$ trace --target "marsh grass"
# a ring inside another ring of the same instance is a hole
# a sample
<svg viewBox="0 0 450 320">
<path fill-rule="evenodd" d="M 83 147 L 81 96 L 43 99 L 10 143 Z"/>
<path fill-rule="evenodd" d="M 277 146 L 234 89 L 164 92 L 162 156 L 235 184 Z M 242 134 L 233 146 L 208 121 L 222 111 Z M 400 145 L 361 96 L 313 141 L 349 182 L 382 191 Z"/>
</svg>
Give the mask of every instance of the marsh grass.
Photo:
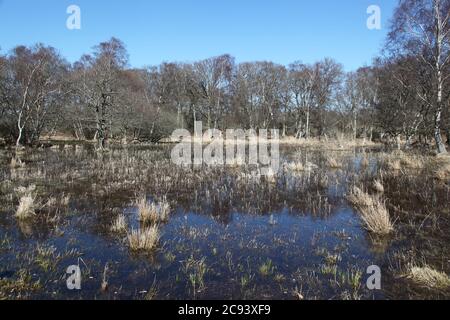
<svg viewBox="0 0 450 320">
<path fill-rule="evenodd" d="M 371 232 L 377 234 L 382 235 L 386 235 L 390 233 L 394 230 L 392 220 L 391 222 L 390 216 L 385 204 L 379 197 L 370 195 L 364 192 L 358 187 L 353 187 L 353 189 L 348 197 L 348 199 L 358 210 L 364 223 L 366 229 Z"/>
<path fill-rule="evenodd" d="M 424 166 L 424 161 L 419 156 L 413 155 L 408 155 L 404 153 L 399 158 L 401 165 L 402 165 L 409 169 L 422 169 Z"/>
<path fill-rule="evenodd" d="M 39 199 L 47 200 L 50 207 L 62 208 L 63 202 L 61 198 L 68 194 L 72 197 L 70 212 L 60 216 L 61 230 L 80 235 L 101 232 L 110 228 L 112 233 L 117 231 L 116 237 L 103 237 L 103 245 L 124 247 L 133 254 L 124 258 L 123 267 L 136 273 L 136 277 L 115 279 L 115 289 L 124 281 L 124 289 L 115 298 L 127 298 L 129 293 L 137 288 L 147 289 L 151 282 L 134 269 L 137 253 L 143 253 L 137 258 L 147 267 L 156 269 L 161 284 L 159 297 L 189 298 L 201 291 L 206 282 L 208 289 L 201 298 L 235 297 L 241 286 L 241 295 L 247 299 L 286 297 L 279 289 L 289 292 L 290 279 L 297 267 L 307 271 L 298 280 L 298 298 L 303 299 L 305 294 L 313 298 L 372 298 L 362 285 L 358 290 L 360 273 L 345 273 L 344 264 L 357 264 L 349 257 L 356 252 L 350 240 L 360 236 L 360 225 L 347 230 L 348 222 L 337 222 L 337 230 L 343 230 L 335 247 L 348 245 L 348 251 L 342 252 L 327 244 L 330 234 L 324 230 L 315 231 L 311 246 L 326 246 L 329 251 L 322 259 L 306 256 L 304 264 L 293 257 L 305 252 L 296 248 L 303 227 L 289 226 L 283 215 L 278 218 L 278 212 L 290 211 L 289 220 L 297 219 L 297 213 L 319 218 L 318 223 L 334 216 L 337 207 L 342 207 L 347 185 L 363 186 L 358 191 L 350 192 L 356 211 L 369 212 L 378 208 L 377 201 L 384 206 L 384 199 L 389 199 L 389 209 L 396 213 L 396 232 L 391 238 L 368 232 L 367 237 L 381 240 L 392 250 L 393 241 L 404 252 L 424 239 L 430 239 L 433 252 L 422 252 L 428 261 L 439 261 L 443 252 L 438 250 L 442 233 L 447 230 L 448 190 L 445 183 L 437 183 L 432 173 L 446 163 L 445 159 L 435 160 L 439 167 L 431 159 L 426 170 L 406 170 L 411 166 L 397 156 L 391 158 L 400 162 L 401 171 L 394 174 L 381 170 L 385 163 L 378 151 L 366 155 L 372 166 L 363 170 L 358 169 L 359 161 L 365 158 L 358 150 L 343 154 L 319 150 L 307 151 L 299 158 L 299 150 L 288 150 L 284 169 L 276 175 L 276 188 L 259 175 L 257 167 L 247 166 L 236 168 L 203 168 L 199 170 L 171 165 L 170 152 L 131 148 L 113 149 L 107 154 L 74 153 L 71 149 L 62 151 L 44 150 L 26 154 L 26 170 L 16 170 L 19 174 L 14 180 L 7 164 L 12 157 L 4 158 L 4 178 L 0 198 L 3 202 L 8 194 L 12 195 L 11 207 L 4 211 L 13 214 L 21 197 L 31 193 L 26 187 L 14 193 L 14 186 L 36 183 L 39 187 Z M 43 234 L 52 242 L 56 233 L 44 226 L 43 215 L 50 209 L 36 209 L 37 218 L 12 224 L 20 236 L 32 239 Z M 147 226 L 162 225 L 159 212 L 164 193 L 178 212 L 186 212 L 186 223 L 176 215 L 168 221 L 164 246 L 154 232 L 149 235 Z M 134 214 L 126 218 L 137 225 L 138 202 L 142 201 L 142 207 L 156 214 L 135 230 L 131 230 L 122 214 L 134 196 Z M 263 230 L 253 227 L 253 214 L 257 221 L 264 216 L 263 223 L 278 224 L 280 233 L 266 244 L 263 237 L 256 236 Z M 248 246 L 265 254 L 247 261 L 233 245 L 225 249 L 221 241 L 245 248 L 249 236 Z M 186 275 L 175 267 L 192 254 L 197 257 L 206 257 L 209 267 L 191 262 Z M 92 256 L 92 262 L 100 266 L 101 249 L 86 247 L 84 254 Z M 327 158 L 330 154 L 342 164 L 344 169 L 335 171 L 327 165 Z M 15 233 L 11 232 L 10 244 L 0 245 L 0 251 L 10 246 L 13 253 L 17 244 Z M 393 296 L 403 298 L 415 297 L 415 293 L 394 289 Z M 205 228 L 191 218 L 190 213 L 214 224 Z M 223 224 L 227 226 L 237 224 L 243 235 L 242 239 L 229 227 L 216 229 Z M 83 289 L 82 298 L 98 295 L 98 283 L 93 291 Z M 375 254 L 383 262 L 391 251 L 384 248 Z M 33 263 L 37 276 L 47 279 L 42 267 Z M 431 212 L 427 217 L 415 211 L 422 208 L 422 202 Z M 372 257 L 374 246 L 370 240 L 363 246 Z M 157 200 L 135 197 L 143 190 Z M 283 239 L 283 230 L 293 230 L 292 239 Z M 101 212 L 101 219 L 87 218 L 89 212 Z M 264 261 L 268 255 L 281 266 L 276 271 L 271 261 Z M 38 298 L 47 295 L 47 287 L 33 295 Z M 395 269 L 388 272 L 404 275 L 407 271 Z M 233 216 L 233 212 L 241 212 L 245 219 Z M 230 250 L 230 254 L 224 260 L 221 253 Z M 391 292 L 391 284 L 385 283 L 385 290 Z M 212 275 L 205 280 L 205 269 Z M 48 258 L 44 259 L 43 266 L 48 265 Z M 159 248 L 164 249 L 161 255 L 157 254 Z M 96 279 L 101 280 L 100 268 Z M 141 281 L 147 281 L 147 286 L 143 287 Z M 63 244 L 66 236 L 58 240 Z"/>
<path fill-rule="evenodd" d="M 20 220 L 25 220 L 30 218 L 34 216 L 36 208 L 35 199 L 31 194 L 27 194 L 29 195 L 25 195 L 20 198 L 19 205 L 14 216 Z"/>
<path fill-rule="evenodd" d="M 386 163 L 386 166 L 389 170 L 394 171 L 400 171 L 402 167 L 401 165 L 401 161 L 397 159 L 395 159 L 389 158 Z"/>
<path fill-rule="evenodd" d="M 15 157 L 13 157 L 10 162 L 10 168 L 13 169 L 23 168 L 25 167 L 25 163 L 20 160 L 22 159 Z"/>
<path fill-rule="evenodd" d="M 266 261 L 262 263 L 259 267 L 259 272 L 262 276 L 266 277 L 271 275 L 274 273 L 275 269 L 275 268 L 271 259 L 267 259 Z"/>
<path fill-rule="evenodd" d="M 127 238 L 129 246 L 132 251 L 145 251 L 149 252 L 154 251 L 157 247 L 158 243 L 160 239 L 160 231 L 158 225 L 153 226 L 149 227 L 143 229 L 133 230 L 128 234 Z"/>
<path fill-rule="evenodd" d="M 57 253 L 57 248 L 53 246 L 38 246 L 36 250 L 35 262 L 46 272 L 51 271 L 56 269 L 56 266 L 61 259 L 61 255 Z"/>
<path fill-rule="evenodd" d="M 421 267 L 413 266 L 409 270 L 407 277 L 415 283 L 420 286 L 433 289 L 450 289 L 450 278 L 444 273 L 436 270 L 428 266 Z"/>
<path fill-rule="evenodd" d="M 342 164 L 338 162 L 335 158 L 331 157 L 328 157 L 327 160 L 327 164 L 329 168 L 334 169 L 338 169 L 342 168 Z"/>
<path fill-rule="evenodd" d="M 34 293 L 42 289 L 42 283 L 38 280 L 34 280 L 32 276 L 29 271 L 25 269 L 22 269 L 17 272 L 18 276 L 14 279 L 4 278 L 6 279 L 0 278 L 0 300 L 15 299 L 25 299 L 29 297 Z"/>
<path fill-rule="evenodd" d="M 379 179 L 375 179 L 372 185 L 373 190 L 381 194 L 385 192 L 385 189 L 382 183 Z"/>
<path fill-rule="evenodd" d="M 369 160 L 365 154 L 361 161 L 361 165 L 363 168 L 367 168 L 370 164 Z"/>
<path fill-rule="evenodd" d="M 450 159 L 447 163 L 447 161 L 441 162 L 439 163 L 437 168 L 434 172 L 434 176 L 436 179 L 444 181 L 445 180 L 449 180 L 450 178 Z"/>
<path fill-rule="evenodd" d="M 362 191 L 359 187 L 354 186 L 351 191 L 349 195 L 347 196 L 347 200 L 355 206 L 360 207 L 367 207 L 372 206 L 374 202 L 374 198 L 367 193 Z"/>
<path fill-rule="evenodd" d="M 145 195 L 143 195 L 138 199 L 137 204 L 138 211 L 139 221 L 143 223 L 156 223 L 165 222 L 168 220 L 170 212 L 170 205 L 165 197 L 162 201 L 157 203 L 153 202 L 149 203 Z"/>
<path fill-rule="evenodd" d="M 128 227 L 125 215 L 121 214 L 114 220 L 114 221 L 111 227 L 111 231 L 115 233 L 124 233 L 126 232 Z"/>
<path fill-rule="evenodd" d="M 197 292 L 204 291 L 206 289 L 205 282 L 205 276 L 208 271 L 208 268 L 206 262 L 206 258 L 204 257 L 200 259 L 196 259 L 192 256 L 182 263 L 182 269 L 188 279 L 193 291 L 195 297 Z"/>
<path fill-rule="evenodd" d="M 302 172 L 306 169 L 305 168 L 301 162 L 291 162 L 286 164 L 285 169 L 288 173 L 289 171 L 293 172 Z"/>
<path fill-rule="evenodd" d="M 36 185 L 32 184 L 27 187 L 19 187 L 15 188 L 15 192 L 16 192 L 18 198 L 20 198 L 26 195 L 29 195 L 35 193 L 36 189 Z"/>
<path fill-rule="evenodd" d="M 71 197 L 69 196 L 71 195 L 63 195 L 63 196 L 60 201 L 60 204 L 65 207 L 68 207 L 70 202 Z"/>
</svg>

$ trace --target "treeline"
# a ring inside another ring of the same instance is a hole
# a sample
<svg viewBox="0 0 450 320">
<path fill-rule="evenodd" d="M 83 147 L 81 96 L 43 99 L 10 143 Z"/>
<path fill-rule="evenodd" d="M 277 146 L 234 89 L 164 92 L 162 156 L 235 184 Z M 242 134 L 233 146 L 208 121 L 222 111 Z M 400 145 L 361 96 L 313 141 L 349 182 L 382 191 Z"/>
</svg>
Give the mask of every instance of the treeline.
<svg viewBox="0 0 450 320">
<path fill-rule="evenodd" d="M 256 62 L 236 64 L 233 57 L 225 55 L 193 63 L 164 63 L 155 67 L 132 69 L 128 67 L 128 55 L 124 44 L 115 38 L 94 47 L 92 53 L 84 56 L 74 64 L 70 64 L 53 48 L 39 44 L 32 47 L 18 46 L 9 53 L 0 57 L 0 134 L 4 141 L 18 146 L 35 144 L 43 134 L 61 133 L 70 134 L 77 139 L 96 139 L 100 148 L 105 147 L 107 140 L 146 141 L 155 142 L 167 137 L 177 128 L 193 129 L 194 121 L 203 121 L 205 128 L 243 128 L 247 129 L 278 128 L 282 134 L 307 139 L 312 137 L 381 139 L 402 137 L 410 144 L 434 140 L 440 152 L 446 152 L 445 140 L 450 141 L 450 97 L 449 0 L 401 1 L 396 11 L 387 43 L 383 53 L 373 64 L 350 73 L 344 72 L 342 66 L 330 58 L 311 64 L 297 62 L 284 66 L 269 62 Z"/>
</svg>

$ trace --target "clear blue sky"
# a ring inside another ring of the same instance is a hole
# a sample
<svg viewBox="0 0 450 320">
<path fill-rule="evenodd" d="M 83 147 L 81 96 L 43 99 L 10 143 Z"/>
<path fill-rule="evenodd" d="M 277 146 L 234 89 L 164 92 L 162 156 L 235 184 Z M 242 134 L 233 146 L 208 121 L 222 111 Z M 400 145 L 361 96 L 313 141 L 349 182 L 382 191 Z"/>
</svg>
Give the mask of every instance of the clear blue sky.
<svg viewBox="0 0 450 320">
<path fill-rule="evenodd" d="M 296 60 L 310 63 L 325 57 L 332 57 L 344 64 L 345 70 L 352 70 L 371 62 L 373 57 L 378 54 L 384 41 L 389 23 L 398 0 L 168 0 L 0 0 L 0 46 L 4 53 L 19 44 L 29 45 L 40 42 L 56 47 L 70 62 L 76 61 L 84 53 L 89 52 L 94 45 L 113 36 L 125 41 L 130 57 L 130 65 L 134 67 L 159 64 L 164 61 L 177 61 L 188 62 L 226 53 L 233 55 L 238 62 L 261 60 L 269 60 L 286 65 Z M 66 8 L 74 3 L 81 8 L 82 29 L 71 31 L 66 28 Z M 372 4 L 380 5 L 382 12 L 382 30 L 367 30 L 367 7 Z"/>
</svg>

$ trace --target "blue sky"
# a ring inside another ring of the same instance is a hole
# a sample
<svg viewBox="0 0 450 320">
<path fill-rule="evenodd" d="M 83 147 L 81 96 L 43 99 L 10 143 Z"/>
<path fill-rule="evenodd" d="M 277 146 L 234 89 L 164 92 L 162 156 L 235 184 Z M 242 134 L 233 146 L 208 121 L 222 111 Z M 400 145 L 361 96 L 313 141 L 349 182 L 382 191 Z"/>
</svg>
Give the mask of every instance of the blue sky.
<svg viewBox="0 0 450 320">
<path fill-rule="evenodd" d="M 164 61 L 174 61 L 189 62 L 226 53 L 233 55 L 237 62 L 263 60 L 269 60 L 286 65 L 297 60 L 310 63 L 325 57 L 332 57 L 343 64 L 346 70 L 353 70 L 372 61 L 382 47 L 397 0 L 214 0 L 21 0 L 0 0 L 0 46 L 4 53 L 19 44 L 29 45 L 40 42 L 56 47 L 70 62 L 76 61 L 84 53 L 89 52 L 94 45 L 113 36 L 125 41 L 130 57 L 130 65 L 134 67 L 159 64 Z M 81 8 L 82 30 L 71 30 L 66 29 L 67 7 L 73 3 Z M 366 26 L 368 6 L 374 4 L 380 6 L 382 13 L 382 30 L 369 30 Z"/>
</svg>

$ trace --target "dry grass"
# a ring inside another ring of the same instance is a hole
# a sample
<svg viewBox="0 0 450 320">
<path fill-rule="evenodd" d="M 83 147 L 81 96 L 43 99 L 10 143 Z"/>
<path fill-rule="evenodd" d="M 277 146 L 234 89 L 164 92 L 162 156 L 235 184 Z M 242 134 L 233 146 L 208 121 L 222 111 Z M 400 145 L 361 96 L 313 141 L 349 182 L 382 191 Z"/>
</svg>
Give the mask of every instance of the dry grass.
<svg viewBox="0 0 450 320">
<path fill-rule="evenodd" d="M 331 157 L 328 157 L 327 160 L 327 164 L 329 168 L 336 169 L 342 168 L 342 164 L 341 164 L 336 161 L 337 160 Z"/>
<path fill-rule="evenodd" d="M 364 156 L 361 161 L 361 165 L 363 168 L 367 168 L 369 165 L 370 164 L 368 158 L 365 156 Z"/>
<path fill-rule="evenodd" d="M 401 170 L 402 166 L 401 165 L 401 161 L 397 159 L 388 158 L 386 164 L 386 165 L 388 169 L 393 171 L 397 171 Z"/>
<path fill-rule="evenodd" d="M 347 197 L 348 201 L 357 207 L 366 207 L 371 206 L 374 204 L 373 197 L 368 194 L 364 192 L 359 188 L 355 186 Z"/>
<path fill-rule="evenodd" d="M 71 197 L 69 196 L 71 195 L 66 195 L 62 197 L 60 202 L 62 206 L 67 207 L 69 205 Z"/>
<path fill-rule="evenodd" d="M 407 277 L 417 284 L 424 287 L 428 288 L 437 289 L 446 289 L 450 288 L 450 278 L 444 273 L 433 269 L 428 266 L 423 267 L 419 267 L 415 266 L 416 267 L 411 267 L 407 275 Z"/>
<path fill-rule="evenodd" d="M 401 164 L 407 168 L 412 169 L 422 169 L 424 166 L 424 161 L 420 158 L 417 156 L 411 156 L 404 154 L 399 159 Z"/>
<path fill-rule="evenodd" d="M 129 246 L 132 251 L 151 251 L 155 250 L 160 239 L 160 235 L 159 226 L 155 225 L 144 229 L 133 230 L 129 233 L 127 238 L 128 240 Z"/>
<path fill-rule="evenodd" d="M 276 183 L 277 179 L 277 173 L 271 168 L 269 168 L 265 171 L 264 176 L 265 180 L 269 183 L 273 184 Z"/>
<path fill-rule="evenodd" d="M 111 231 L 117 233 L 123 233 L 127 231 L 127 226 L 126 217 L 122 214 L 120 214 L 115 220 L 112 225 L 111 227 Z"/>
<path fill-rule="evenodd" d="M 377 179 L 375 179 L 372 186 L 373 190 L 379 193 L 384 193 L 385 190 L 383 185 L 381 181 Z"/>
<path fill-rule="evenodd" d="M 361 146 L 374 146 L 378 144 L 376 144 L 370 141 L 363 139 L 356 139 L 358 140 L 350 139 L 316 139 L 312 138 L 308 139 L 298 139 L 294 137 L 286 137 L 279 140 L 279 143 L 283 145 L 303 146 L 323 148 L 329 150 L 335 150 L 350 149 L 354 147 Z"/>
<path fill-rule="evenodd" d="M 300 162 L 293 162 L 286 164 L 286 168 L 285 166 L 286 171 L 297 172 L 303 172 L 305 169 L 302 163 Z"/>
<path fill-rule="evenodd" d="M 30 218 L 34 216 L 37 208 L 36 199 L 35 193 L 36 187 L 35 185 L 31 185 L 27 187 L 16 187 L 15 191 L 19 199 L 19 204 L 16 211 L 15 216 L 17 218 L 20 220 L 25 220 Z"/>
<path fill-rule="evenodd" d="M 450 179 L 450 162 L 440 162 L 442 163 L 438 164 L 438 168 L 434 171 L 434 175 L 436 179 L 441 180 L 446 180 Z"/>
<path fill-rule="evenodd" d="M 408 154 L 400 150 L 396 150 L 390 154 L 385 156 L 385 167 L 392 171 L 398 171 L 403 168 L 410 169 L 424 169 L 426 162 L 424 157 L 419 155 Z"/>
<path fill-rule="evenodd" d="M 27 187 L 19 187 L 15 188 L 15 192 L 16 192 L 18 197 L 20 198 L 26 195 L 29 195 L 34 193 L 36 189 L 36 187 L 35 185 L 31 185 Z"/>
<path fill-rule="evenodd" d="M 246 165 L 245 158 L 236 157 L 231 163 L 227 163 L 227 166 L 234 168 L 236 168 L 241 167 Z"/>
<path fill-rule="evenodd" d="M 166 222 L 168 219 L 170 211 L 170 205 L 166 199 L 164 199 L 158 203 L 153 202 L 149 203 L 147 200 L 145 194 L 139 198 L 137 202 L 139 221 L 145 223 L 153 223 Z"/>
<path fill-rule="evenodd" d="M 394 228 L 388 211 L 384 202 L 381 201 L 378 197 L 369 195 L 358 188 L 354 187 L 351 193 L 348 197 L 348 199 L 358 210 L 364 223 L 366 229 L 371 232 L 377 234 L 382 235 L 386 235 L 392 232 Z"/>
<path fill-rule="evenodd" d="M 27 194 L 29 195 L 25 195 L 20 198 L 19 205 L 14 216 L 20 220 L 25 220 L 30 218 L 34 216 L 36 208 L 35 199 L 31 194 Z"/>
<path fill-rule="evenodd" d="M 10 162 L 10 168 L 13 169 L 19 168 L 23 168 L 25 167 L 25 163 L 22 162 L 19 158 L 13 157 Z"/>
</svg>

